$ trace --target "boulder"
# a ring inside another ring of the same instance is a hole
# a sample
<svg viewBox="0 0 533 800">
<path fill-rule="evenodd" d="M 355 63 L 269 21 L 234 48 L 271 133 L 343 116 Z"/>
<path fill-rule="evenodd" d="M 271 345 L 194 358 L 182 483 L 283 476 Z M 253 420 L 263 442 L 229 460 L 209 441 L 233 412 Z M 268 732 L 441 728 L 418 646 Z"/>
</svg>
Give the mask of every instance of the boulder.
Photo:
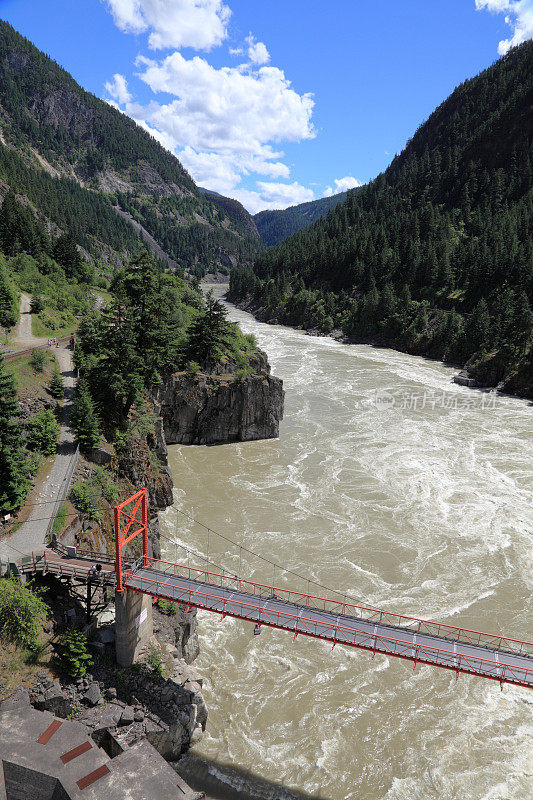
<svg viewBox="0 0 533 800">
<path fill-rule="evenodd" d="M 91 449 L 89 456 L 91 461 L 101 466 L 104 466 L 110 463 L 113 459 L 114 455 L 111 449 L 107 446 L 101 446 L 92 450 Z"/>
<path fill-rule="evenodd" d="M 121 726 L 129 725 L 134 722 L 134 710 L 132 706 L 126 706 L 123 710 L 118 723 L 120 727 Z"/>
<path fill-rule="evenodd" d="M 283 416 L 284 393 L 281 379 L 271 376 L 266 354 L 258 350 L 250 359 L 251 375 L 241 378 L 234 374 L 220 375 L 190 375 L 182 372 L 172 376 L 154 390 L 153 400 L 159 405 L 164 427 L 165 440 L 169 444 L 209 444 L 275 438 L 279 435 L 279 423 Z M 228 371 L 233 368 L 228 364 Z"/>
<path fill-rule="evenodd" d="M 82 701 L 89 706 L 95 706 L 99 703 L 102 698 L 100 689 L 97 683 L 92 682 L 85 693 L 82 697 Z"/>
<path fill-rule="evenodd" d="M 49 711 L 56 716 L 61 718 L 65 718 L 71 714 L 72 710 L 72 701 L 63 690 L 58 681 L 53 681 L 51 686 L 38 696 L 34 703 L 34 707 L 38 710 L 44 710 Z"/>
</svg>

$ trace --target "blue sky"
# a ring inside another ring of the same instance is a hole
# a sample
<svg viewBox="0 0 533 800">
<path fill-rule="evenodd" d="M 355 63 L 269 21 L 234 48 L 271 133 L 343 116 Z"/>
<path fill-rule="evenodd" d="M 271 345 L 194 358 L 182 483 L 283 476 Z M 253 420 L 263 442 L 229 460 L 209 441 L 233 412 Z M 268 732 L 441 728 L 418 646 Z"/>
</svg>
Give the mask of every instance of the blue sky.
<svg viewBox="0 0 533 800">
<path fill-rule="evenodd" d="M 0 0 L 0 16 L 66 68 L 83 87 L 110 101 L 145 126 L 179 157 L 198 183 L 240 200 L 253 213 L 264 208 L 278 208 L 316 198 L 368 181 L 384 169 L 414 131 L 459 83 L 484 69 L 512 45 L 533 36 L 533 0 L 245 0 Z"/>
</svg>

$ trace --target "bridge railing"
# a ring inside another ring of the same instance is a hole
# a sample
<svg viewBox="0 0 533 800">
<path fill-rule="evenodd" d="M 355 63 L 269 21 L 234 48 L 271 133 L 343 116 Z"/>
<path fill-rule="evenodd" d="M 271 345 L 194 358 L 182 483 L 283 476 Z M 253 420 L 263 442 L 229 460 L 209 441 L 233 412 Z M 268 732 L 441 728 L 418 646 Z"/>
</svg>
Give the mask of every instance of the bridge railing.
<svg viewBox="0 0 533 800">
<path fill-rule="evenodd" d="M 452 642 L 463 642 L 484 647 L 496 651 L 505 651 L 520 655 L 533 656 L 533 643 L 503 636 L 426 620 L 370 607 L 356 605 L 342 600 L 334 600 L 293 590 L 255 582 L 237 576 L 218 573 L 158 559 L 149 558 L 150 565 L 163 572 L 217 586 L 241 590 L 258 597 L 283 599 L 288 602 L 338 615 L 348 616 L 396 628 L 401 627 L 409 630 L 414 633 L 421 633 L 446 639 Z"/>
<path fill-rule="evenodd" d="M 294 613 L 290 610 L 279 610 L 233 597 L 225 597 L 208 592 L 209 583 L 188 575 L 189 571 L 205 575 L 206 571 L 166 562 L 160 562 L 184 572 L 179 576 L 198 581 L 198 585 L 193 588 L 182 587 L 164 580 L 131 573 L 124 573 L 124 581 L 127 588 L 147 593 L 155 597 L 161 597 L 217 612 L 223 616 L 230 616 L 299 634 L 332 642 L 333 646 L 341 644 L 397 657 L 415 662 L 428 664 L 463 673 L 478 675 L 505 683 L 531 687 L 533 683 L 533 669 L 487 658 L 477 654 L 471 655 L 444 648 L 386 635 L 376 630 L 372 632 L 358 628 L 356 621 L 352 626 L 339 619 L 333 620 L 310 618 L 300 612 Z M 207 573 L 220 579 L 234 580 L 232 588 L 236 588 L 234 579 L 229 576 Z M 258 584 L 251 584 L 261 588 L 273 588 Z M 166 574 L 173 574 L 170 568 Z M 216 586 L 226 586 L 217 582 Z M 276 599 L 281 599 L 276 591 Z M 240 581 L 247 584 L 252 582 Z"/>
</svg>

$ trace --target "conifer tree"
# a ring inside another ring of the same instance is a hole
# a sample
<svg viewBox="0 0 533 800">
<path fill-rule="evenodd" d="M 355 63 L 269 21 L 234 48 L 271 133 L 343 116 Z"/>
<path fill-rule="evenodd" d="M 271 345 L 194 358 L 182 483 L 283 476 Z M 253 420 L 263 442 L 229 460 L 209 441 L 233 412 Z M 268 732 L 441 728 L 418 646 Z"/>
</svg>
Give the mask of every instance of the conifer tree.
<svg viewBox="0 0 533 800">
<path fill-rule="evenodd" d="M 474 352 L 480 349 L 484 349 L 489 344 L 490 317 L 485 299 L 482 298 L 477 305 L 470 316 L 465 329 L 465 334 L 467 347 L 470 352 Z"/>
<path fill-rule="evenodd" d="M 18 419 L 19 411 L 16 400 L 16 391 L 13 377 L 6 372 L 3 360 L 0 356 L 0 509 L 10 511 L 20 507 L 26 496 L 29 486 L 29 474 L 27 458 L 22 446 L 21 427 Z"/>
<path fill-rule="evenodd" d="M 229 342 L 230 332 L 230 325 L 227 320 L 227 314 L 222 304 L 209 292 L 206 297 L 205 308 L 191 324 L 188 330 L 188 336 L 185 348 L 185 360 L 196 362 L 205 367 L 212 365 L 220 358 Z"/>
<path fill-rule="evenodd" d="M 66 672 L 72 679 L 78 679 L 83 677 L 92 663 L 92 658 L 87 648 L 87 637 L 83 632 L 71 627 L 60 636 L 58 644 L 55 646 L 56 652 L 55 660 L 58 666 Z"/>
<path fill-rule="evenodd" d="M 100 440 L 100 434 L 99 423 L 94 404 L 85 380 L 81 379 L 78 384 L 71 414 L 70 423 L 76 434 L 77 440 L 81 449 L 87 451 L 97 447 Z"/>
<path fill-rule="evenodd" d="M 29 448 L 37 450 L 47 456 L 53 455 L 56 451 L 59 431 L 59 425 L 51 409 L 46 409 L 41 412 L 29 420 L 27 427 L 27 444 Z"/>
<path fill-rule="evenodd" d="M 516 300 L 512 315 L 512 329 L 514 333 L 514 343 L 516 348 L 519 353 L 525 353 L 531 340 L 533 324 L 533 313 L 526 293 L 522 290 L 519 294 Z"/>
<path fill-rule="evenodd" d="M 61 373 L 57 367 L 54 370 L 49 386 L 49 390 L 51 395 L 56 399 L 61 400 L 64 396 L 64 387 L 62 378 Z"/>
</svg>

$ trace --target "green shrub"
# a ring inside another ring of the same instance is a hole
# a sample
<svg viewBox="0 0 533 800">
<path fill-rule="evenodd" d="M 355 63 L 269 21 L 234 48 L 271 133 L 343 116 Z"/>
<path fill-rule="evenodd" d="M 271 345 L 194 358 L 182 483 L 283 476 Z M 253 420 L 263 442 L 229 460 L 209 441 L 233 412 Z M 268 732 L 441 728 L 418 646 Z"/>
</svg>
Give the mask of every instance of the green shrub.
<svg viewBox="0 0 533 800">
<path fill-rule="evenodd" d="M 117 501 L 119 494 L 119 488 L 113 481 L 108 471 L 107 471 L 101 467 L 97 467 L 95 473 L 93 480 L 100 487 L 102 496 L 111 504 Z"/>
<path fill-rule="evenodd" d="M 63 528 L 66 520 L 68 516 L 68 505 L 65 503 L 63 503 L 60 508 L 55 518 L 51 531 L 52 534 L 59 534 Z"/>
<path fill-rule="evenodd" d="M 176 615 L 177 611 L 177 606 L 174 602 L 163 599 L 158 599 L 155 605 L 159 612 L 165 615 L 170 616 Z"/>
<path fill-rule="evenodd" d="M 92 483 L 85 481 L 78 481 L 72 487 L 70 491 L 69 498 L 75 507 L 81 512 L 88 515 L 89 519 L 94 520 L 100 520 L 100 515 L 97 508 L 97 491 Z"/>
<path fill-rule="evenodd" d="M 49 387 L 50 394 L 56 399 L 61 400 L 64 396 L 64 387 L 62 378 L 61 373 L 57 367 L 56 367 L 53 374 Z"/>
<path fill-rule="evenodd" d="M 71 628 L 61 635 L 56 646 L 56 652 L 55 663 L 68 675 L 74 679 L 82 678 L 86 673 L 88 668 L 92 663 L 92 658 L 87 649 L 87 637 L 80 631 L 74 628 Z"/>
<path fill-rule="evenodd" d="M 240 367 L 235 374 L 235 381 L 241 382 L 251 375 L 253 371 L 251 367 Z"/>
<path fill-rule="evenodd" d="M 200 373 L 201 369 L 200 365 L 195 361 L 188 360 L 185 366 L 185 371 L 187 374 L 192 376 Z"/>
<path fill-rule="evenodd" d="M 47 456 L 52 455 L 56 452 L 59 432 L 59 425 L 51 409 L 47 409 L 30 419 L 27 425 L 27 444 L 30 449 L 39 451 Z"/>
<path fill-rule="evenodd" d="M 42 350 L 33 350 L 30 359 L 30 364 L 34 370 L 38 372 L 43 372 L 46 361 L 46 353 Z"/>
<path fill-rule="evenodd" d="M 161 677 L 163 673 L 163 662 L 156 648 L 153 645 L 150 649 L 146 658 L 146 662 L 152 669 L 153 677 Z"/>
<path fill-rule="evenodd" d="M 41 598 L 27 587 L 18 582 L 7 579 L 0 579 L 0 639 L 13 642 L 18 645 L 33 651 L 38 649 L 39 645 L 38 638 L 42 622 L 48 614 L 48 607 Z"/>
<path fill-rule="evenodd" d="M 30 309 L 32 314 L 39 314 L 44 308 L 44 304 L 43 299 L 39 296 L 32 296 L 30 304 Z"/>
</svg>

